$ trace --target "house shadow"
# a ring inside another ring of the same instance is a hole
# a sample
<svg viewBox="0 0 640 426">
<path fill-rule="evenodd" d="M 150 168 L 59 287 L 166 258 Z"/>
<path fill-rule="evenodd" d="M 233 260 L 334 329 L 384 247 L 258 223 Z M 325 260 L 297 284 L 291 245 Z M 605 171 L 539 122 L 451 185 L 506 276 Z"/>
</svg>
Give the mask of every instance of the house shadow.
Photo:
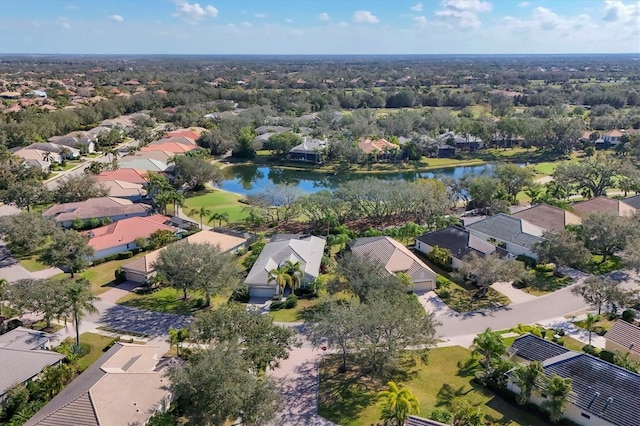
<svg viewBox="0 0 640 426">
<path fill-rule="evenodd" d="M 156 337 L 166 335 L 171 327 L 177 329 L 187 327 L 193 319 L 193 317 L 183 315 L 154 312 L 118 305 L 115 305 L 106 309 L 100 317 L 100 323 L 105 326 L 111 329 L 123 332 L 131 332 Z"/>
</svg>

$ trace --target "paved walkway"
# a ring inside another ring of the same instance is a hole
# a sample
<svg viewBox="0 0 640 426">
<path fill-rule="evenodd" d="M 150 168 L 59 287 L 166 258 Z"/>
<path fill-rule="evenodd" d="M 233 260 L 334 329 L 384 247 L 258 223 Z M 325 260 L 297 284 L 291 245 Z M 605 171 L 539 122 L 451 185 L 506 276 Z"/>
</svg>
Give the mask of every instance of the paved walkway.
<svg viewBox="0 0 640 426">
<path fill-rule="evenodd" d="M 513 286 L 511 282 L 498 282 L 491 285 L 492 288 L 497 291 L 509 298 L 512 301 L 510 306 L 531 301 L 537 299 L 537 297 L 522 290 L 518 289 Z"/>
</svg>

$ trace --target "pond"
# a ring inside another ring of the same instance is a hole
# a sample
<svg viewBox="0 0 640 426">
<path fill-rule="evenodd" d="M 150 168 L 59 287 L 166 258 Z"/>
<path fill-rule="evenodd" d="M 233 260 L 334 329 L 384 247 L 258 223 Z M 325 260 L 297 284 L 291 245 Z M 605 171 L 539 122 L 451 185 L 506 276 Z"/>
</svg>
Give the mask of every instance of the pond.
<svg viewBox="0 0 640 426">
<path fill-rule="evenodd" d="M 221 185 L 221 189 L 243 195 L 259 192 L 274 184 L 287 184 L 294 185 L 306 193 L 313 193 L 324 189 L 333 190 L 339 185 L 347 181 L 369 177 L 387 180 L 399 180 L 414 181 L 421 178 L 429 178 L 446 176 L 458 179 L 467 174 L 480 174 L 489 172 L 494 166 L 490 164 L 474 166 L 465 166 L 432 170 L 427 172 L 409 171 L 386 173 L 342 173 L 334 174 L 309 171 L 291 170 L 274 167 L 267 167 L 251 165 L 243 165 L 231 166 L 224 169 L 226 178 Z"/>
</svg>

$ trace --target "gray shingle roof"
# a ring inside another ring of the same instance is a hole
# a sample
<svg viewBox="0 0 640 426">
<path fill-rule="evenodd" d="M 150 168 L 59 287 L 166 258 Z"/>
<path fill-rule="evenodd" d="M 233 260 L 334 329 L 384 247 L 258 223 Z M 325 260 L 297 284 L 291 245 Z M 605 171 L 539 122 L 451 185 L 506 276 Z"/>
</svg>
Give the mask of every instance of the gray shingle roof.
<svg viewBox="0 0 640 426">
<path fill-rule="evenodd" d="M 295 262 L 299 261 L 302 268 L 305 274 L 302 280 L 308 280 L 318 277 L 321 262 L 326 242 L 324 239 L 313 236 L 288 236 L 288 238 L 283 240 L 279 236 L 275 236 L 272 241 L 266 244 L 245 280 L 245 284 L 267 285 L 269 278 L 269 271 L 277 268 L 283 263 L 288 260 Z"/>
<path fill-rule="evenodd" d="M 4 395 L 8 389 L 17 384 L 22 383 L 38 375 L 44 368 L 55 364 L 64 359 L 64 355 L 55 352 L 44 350 L 25 350 L 0 348 L 0 395 Z"/>
<path fill-rule="evenodd" d="M 494 238 L 520 246 L 531 249 L 535 243 L 543 241 L 541 237 L 542 233 L 542 229 L 519 218 L 500 213 L 466 226 L 467 229 L 480 232 Z"/>
<path fill-rule="evenodd" d="M 497 251 L 502 255 L 507 255 L 506 251 L 498 247 L 471 234 L 466 230 L 456 226 L 450 226 L 444 229 L 427 233 L 415 239 L 431 246 L 436 246 L 449 250 L 452 256 L 457 259 L 461 259 L 473 252 L 480 255 L 489 254 Z"/>
<path fill-rule="evenodd" d="M 597 424 L 593 417 L 596 416 L 605 421 L 620 426 L 640 426 L 640 375 L 636 374 L 584 353 L 572 352 L 548 360 L 543 363 L 545 374 L 549 376 L 556 374 L 563 377 L 572 379 L 572 390 L 568 400 L 581 410 L 590 414 L 592 418 L 592 424 Z"/>
<path fill-rule="evenodd" d="M 640 209 L 640 195 L 635 195 L 635 196 L 623 199 L 622 201 L 626 204 L 636 209 Z"/>
<path fill-rule="evenodd" d="M 17 328 L 0 336 L 0 348 L 22 350 L 44 349 L 53 336 L 53 335 L 40 331 L 38 331 L 21 327 L 17 327 Z"/>
<path fill-rule="evenodd" d="M 572 224 L 580 224 L 581 220 L 579 216 L 560 208 L 544 204 L 540 204 L 513 214 L 513 216 L 523 219 L 546 230 L 558 232 L 564 230 L 567 225 Z"/>
<path fill-rule="evenodd" d="M 529 361 L 538 361 L 542 362 L 546 360 L 563 354 L 569 352 L 569 349 L 531 334 L 528 333 L 515 339 L 509 350 L 510 354 Z"/>
<path fill-rule="evenodd" d="M 53 206 L 43 212 L 43 216 L 48 217 L 52 217 L 57 222 L 61 222 L 70 221 L 74 219 L 85 219 L 109 217 L 125 215 L 138 216 L 144 216 L 152 209 L 149 205 L 134 203 L 129 200 L 115 197 L 100 197 L 98 198 L 91 198 L 85 201 L 59 204 Z"/>
<path fill-rule="evenodd" d="M 610 330 L 606 333 L 605 338 L 626 348 L 635 353 L 640 353 L 640 328 L 622 320 L 618 320 Z"/>
</svg>

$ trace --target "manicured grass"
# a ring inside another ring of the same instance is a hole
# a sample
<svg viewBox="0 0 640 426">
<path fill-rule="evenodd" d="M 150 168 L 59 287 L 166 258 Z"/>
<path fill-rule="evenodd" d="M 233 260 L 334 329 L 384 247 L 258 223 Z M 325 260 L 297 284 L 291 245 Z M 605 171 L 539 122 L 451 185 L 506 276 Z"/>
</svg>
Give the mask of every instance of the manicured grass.
<svg viewBox="0 0 640 426">
<path fill-rule="evenodd" d="M 522 288 L 523 291 L 536 296 L 544 295 L 560 289 L 571 283 L 572 279 L 568 276 L 562 277 L 555 277 L 552 272 L 548 272 L 533 270 L 529 272 L 535 279 L 529 286 Z"/>
<path fill-rule="evenodd" d="M 166 287 L 146 294 L 141 294 L 131 293 L 118 300 L 117 304 L 156 312 L 171 313 L 190 315 L 201 309 L 204 302 L 204 296 L 199 293 L 188 292 L 188 299 L 184 301 L 182 292 L 170 287 Z M 228 296 L 213 297 L 211 303 L 213 307 L 228 301 Z"/>
<path fill-rule="evenodd" d="M 210 190 L 193 197 L 187 198 L 183 210 L 193 220 L 199 224 L 200 220 L 199 215 L 191 215 L 189 212 L 193 209 L 199 209 L 204 206 L 213 213 L 228 213 L 230 222 L 239 222 L 244 220 L 248 215 L 244 209 L 245 205 L 239 202 L 240 196 L 232 193 L 218 190 Z M 211 226 L 219 226 L 218 221 L 210 222 L 208 218 L 204 217 L 203 220 L 204 224 Z"/>
<path fill-rule="evenodd" d="M 100 358 L 108 348 L 112 346 L 115 341 L 114 338 L 94 333 L 87 332 L 80 335 L 80 342 L 86 344 L 90 345 L 90 350 L 88 354 L 78 359 L 77 363 L 77 367 L 80 372 L 84 371 L 92 364 Z"/>
<path fill-rule="evenodd" d="M 592 260 L 587 266 L 585 272 L 588 272 L 597 275 L 605 274 L 611 272 L 624 268 L 624 261 L 620 257 L 616 256 L 608 256 L 606 261 L 602 262 L 603 257 L 600 255 L 592 255 Z"/>
<path fill-rule="evenodd" d="M 473 381 L 474 374 L 478 367 L 477 362 L 467 363 L 471 357 L 471 351 L 461 347 L 434 348 L 430 353 L 428 364 L 412 364 L 413 359 L 407 357 L 403 370 L 403 376 L 396 379 L 400 386 L 409 388 L 419 401 L 420 405 L 419 416 L 428 417 L 435 408 L 447 409 L 453 398 L 460 397 L 480 406 L 491 423 L 498 422 L 503 425 L 544 425 L 548 424 L 545 420 L 506 400 Z M 377 392 L 386 389 L 386 384 L 359 375 L 357 371 L 349 371 L 345 374 L 337 374 L 340 361 L 337 356 L 327 356 L 320 369 L 319 404 L 318 411 L 320 415 L 340 425 L 369 425 L 378 423 L 383 403 L 376 398 Z"/>
<path fill-rule="evenodd" d="M 617 321 L 613 320 L 613 321 L 607 319 L 605 315 L 600 315 L 600 320 L 593 324 L 592 329 L 593 333 L 601 336 L 605 334 L 613 325 Z M 586 321 L 584 320 L 574 321 L 574 325 L 583 329 L 587 330 Z"/>
<path fill-rule="evenodd" d="M 282 309 L 273 311 L 269 311 L 269 316 L 276 322 L 297 322 L 304 321 L 304 313 L 316 306 L 319 299 L 315 298 L 316 299 L 299 299 L 297 304 L 295 308 L 289 309 Z"/>
<path fill-rule="evenodd" d="M 94 266 L 90 267 L 83 271 L 75 274 L 75 278 L 86 278 L 91 284 L 91 288 L 95 295 L 98 295 L 108 290 L 117 284 L 115 280 L 115 270 L 119 267 L 126 264 L 139 257 L 144 256 L 145 252 L 142 252 L 128 259 L 116 260 L 107 262 Z M 66 273 L 62 273 L 52 277 L 55 279 L 70 278 L 70 274 Z"/>
<path fill-rule="evenodd" d="M 30 272 L 35 272 L 43 270 L 50 267 L 42 263 L 37 260 L 40 254 L 36 253 L 29 256 L 24 256 L 18 257 L 18 260 L 21 265 Z"/>
</svg>

